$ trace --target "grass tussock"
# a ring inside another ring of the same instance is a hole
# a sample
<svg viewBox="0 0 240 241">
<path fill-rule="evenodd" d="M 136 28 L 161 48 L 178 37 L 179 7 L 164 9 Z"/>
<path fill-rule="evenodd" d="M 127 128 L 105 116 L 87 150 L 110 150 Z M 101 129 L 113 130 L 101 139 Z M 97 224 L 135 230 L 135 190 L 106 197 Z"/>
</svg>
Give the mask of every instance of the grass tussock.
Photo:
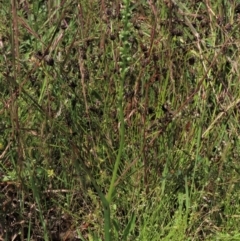
<svg viewBox="0 0 240 241">
<path fill-rule="evenodd" d="M 1 1 L 0 38 L 0 196 L 1 203 L 0 216 L 0 233 L 2 240 L 106 240 L 154 240 L 239 240 L 240 212 L 239 196 L 240 192 L 239 180 L 240 168 L 239 111 L 240 101 L 239 44 L 240 4 L 236 1 L 179 1 L 175 0 L 143 1 L 97 1 L 93 0 L 85 1 L 66 0 L 58 1 Z"/>
</svg>

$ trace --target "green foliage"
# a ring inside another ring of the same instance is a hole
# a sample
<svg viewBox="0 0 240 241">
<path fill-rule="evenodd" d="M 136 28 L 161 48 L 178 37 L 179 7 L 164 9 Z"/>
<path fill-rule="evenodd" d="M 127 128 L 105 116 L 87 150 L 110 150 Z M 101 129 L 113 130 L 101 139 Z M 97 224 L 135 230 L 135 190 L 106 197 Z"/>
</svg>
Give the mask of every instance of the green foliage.
<svg viewBox="0 0 240 241">
<path fill-rule="evenodd" d="M 0 213 L 0 222 L 1 237 L 5 240 L 88 240 L 98 241 L 125 240 L 239 240 L 239 235 L 239 155 L 239 99 L 239 19 L 240 5 L 235 1 L 163 1 L 135 1 L 125 0 L 120 4 L 110 1 L 54 1 L 20 1 L 12 0 L 11 3 L 2 0 L 0 26 L 0 168 L 1 188 L 0 201 L 3 207 Z"/>
</svg>

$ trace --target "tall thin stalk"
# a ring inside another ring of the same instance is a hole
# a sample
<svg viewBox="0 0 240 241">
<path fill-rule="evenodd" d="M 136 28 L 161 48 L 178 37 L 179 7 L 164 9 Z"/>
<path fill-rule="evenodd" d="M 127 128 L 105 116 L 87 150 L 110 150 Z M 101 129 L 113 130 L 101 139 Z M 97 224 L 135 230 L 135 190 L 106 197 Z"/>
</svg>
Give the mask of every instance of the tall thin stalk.
<svg viewBox="0 0 240 241">
<path fill-rule="evenodd" d="M 124 84 L 129 67 L 129 61 L 131 57 L 129 55 L 129 44 L 128 39 L 130 35 L 130 27 L 131 25 L 129 20 L 131 15 L 130 12 L 130 2 L 129 0 L 125 0 L 124 2 L 123 0 L 122 18 L 123 24 L 123 28 L 120 34 L 120 38 L 122 42 L 122 46 L 120 48 L 120 78 L 117 82 L 118 88 L 118 113 L 120 124 L 120 140 L 119 144 L 118 153 L 114 167 L 111 181 L 107 196 L 107 199 L 110 204 L 112 197 L 114 191 L 115 183 L 117 176 L 117 174 L 121 160 L 122 155 L 124 150 L 124 140 L 125 132 L 124 115 L 123 106 Z"/>
</svg>

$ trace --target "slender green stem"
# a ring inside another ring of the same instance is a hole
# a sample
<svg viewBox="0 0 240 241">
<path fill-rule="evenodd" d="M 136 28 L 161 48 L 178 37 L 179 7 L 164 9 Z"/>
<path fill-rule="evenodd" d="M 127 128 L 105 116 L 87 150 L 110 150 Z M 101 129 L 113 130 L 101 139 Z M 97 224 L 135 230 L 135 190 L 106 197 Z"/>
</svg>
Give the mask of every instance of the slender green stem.
<svg viewBox="0 0 240 241">
<path fill-rule="evenodd" d="M 108 202 L 111 203 L 111 201 L 115 186 L 115 182 L 117 178 L 117 174 L 121 160 L 122 155 L 124 150 L 124 144 L 125 128 L 124 119 L 123 102 L 124 88 L 124 84 L 126 76 L 128 70 L 129 54 L 129 44 L 127 38 L 128 40 L 129 34 L 129 17 L 130 15 L 129 0 L 125 0 L 124 2 L 123 0 L 124 6 L 122 13 L 123 11 L 123 20 L 124 26 L 122 31 L 120 35 L 120 37 L 122 41 L 122 46 L 120 49 L 120 55 L 121 59 L 120 66 L 120 78 L 118 90 L 118 113 L 120 124 L 120 140 L 119 144 L 118 153 L 114 167 L 112 175 L 112 177 L 107 197 Z"/>
<path fill-rule="evenodd" d="M 114 186 L 117 176 L 117 172 L 121 161 L 121 157 L 123 152 L 124 146 L 124 137 L 125 133 L 124 120 L 123 107 L 122 102 L 122 98 L 120 98 L 119 101 L 119 108 L 120 126 L 120 144 L 119 146 L 117 158 L 115 163 L 113 172 L 111 182 L 108 193 L 107 198 L 107 199 L 110 204 L 112 196 L 114 190 Z M 119 95 L 122 95 L 121 91 L 118 92 L 120 92 Z M 121 90 L 124 87 L 120 87 Z"/>
</svg>

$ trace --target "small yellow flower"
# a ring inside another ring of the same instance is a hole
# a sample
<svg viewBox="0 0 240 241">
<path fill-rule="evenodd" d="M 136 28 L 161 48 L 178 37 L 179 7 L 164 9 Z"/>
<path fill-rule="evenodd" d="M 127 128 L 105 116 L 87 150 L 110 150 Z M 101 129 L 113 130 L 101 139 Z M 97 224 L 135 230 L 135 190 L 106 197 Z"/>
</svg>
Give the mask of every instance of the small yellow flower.
<svg viewBox="0 0 240 241">
<path fill-rule="evenodd" d="M 52 169 L 48 169 L 47 172 L 48 177 L 51 178 L 55 175 L 54 172 L 54 170 Z"/>
</svg>

